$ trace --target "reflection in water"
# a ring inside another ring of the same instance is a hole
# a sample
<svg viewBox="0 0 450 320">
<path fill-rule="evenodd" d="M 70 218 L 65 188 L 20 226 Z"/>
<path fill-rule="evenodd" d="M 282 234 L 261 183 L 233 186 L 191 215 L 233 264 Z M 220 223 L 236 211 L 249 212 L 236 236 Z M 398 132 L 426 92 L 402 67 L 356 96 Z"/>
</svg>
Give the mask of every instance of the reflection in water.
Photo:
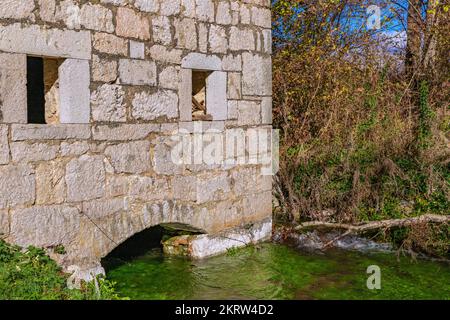
<svg viewBox="0 0 450 320">
<path fill-rule="evenodd" d="M 398 261 L 395 255 L 383 253 L 367 254 L 345 251 L 331 251 L 324 255 L 302 253 L 287 246 L 268 243 L 260 246 L 240 249 L 221 256 L 195 261 L 178 257 L 163 257 L 160 249 L 154 249 L 131 261 L 109 269 L 108 278 L 116 282 L 119 293 L 132 299 L 409 299 L 450 299 L 450 269 L 449 265 L 428 261 L 412 261 L 404 257 Z M 382 290 L 368 290 L 366 286 L 367 275 L 366 270 L 369 265 L 380 265 L 382 276 Z M 114 261 L 103 261 L 106 265 Z"/>
</svg>

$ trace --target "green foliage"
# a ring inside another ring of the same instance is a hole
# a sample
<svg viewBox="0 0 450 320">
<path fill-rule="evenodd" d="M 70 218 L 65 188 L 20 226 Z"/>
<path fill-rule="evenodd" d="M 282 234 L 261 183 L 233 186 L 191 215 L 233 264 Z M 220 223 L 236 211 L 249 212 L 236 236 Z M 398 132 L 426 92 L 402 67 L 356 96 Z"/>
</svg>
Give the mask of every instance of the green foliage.
<svg viewBox="0 0 450 320">
<path fill-rule="evenodd" d="M 75 289 L 71 290 L 67 288 L 67 281 L 68 275 L 63 273 L 58 265 L 41 249 L 33 247 L 29 247 L 23 250 L 17 246 L 10 245 L 0 239 L 0 299 L 39 300 L 93 299 L 117 299 L 119 298 L 114 291 L 114 284 L 104 279 L 98 279 L 98 291 L 95 287 L 94 282 L 88 283 L 82 283 L 82 287 L 79 291 Z"/>
</svg>

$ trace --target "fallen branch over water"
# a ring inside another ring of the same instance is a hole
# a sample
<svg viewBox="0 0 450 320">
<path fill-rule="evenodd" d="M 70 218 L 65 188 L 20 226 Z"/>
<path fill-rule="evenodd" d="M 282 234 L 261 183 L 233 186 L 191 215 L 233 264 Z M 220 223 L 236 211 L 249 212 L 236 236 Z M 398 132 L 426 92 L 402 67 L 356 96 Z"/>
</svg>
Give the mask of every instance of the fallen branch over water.
<svg viewBox="0 0 450 320">
<path fill-rule="evenodd" d="M 305 222 L 294 228 L 297 231 L 305 229 L 320 227 L 334 229 L 347 230 L 343 233 L 323 246 L 327 247 L 336 241 L 350 234 L 356 234 L 379 229 L 387 229 L 395 227 L 404 227 L 419 223 L 450 223 L 450 216 L 431 214 L 426 214 L 421 216 L 401 219 L 393 219 L 377 221 L 373 221 L 365 223 L 357 224 L 334 223 L 317 221 Z"/>
</svg>

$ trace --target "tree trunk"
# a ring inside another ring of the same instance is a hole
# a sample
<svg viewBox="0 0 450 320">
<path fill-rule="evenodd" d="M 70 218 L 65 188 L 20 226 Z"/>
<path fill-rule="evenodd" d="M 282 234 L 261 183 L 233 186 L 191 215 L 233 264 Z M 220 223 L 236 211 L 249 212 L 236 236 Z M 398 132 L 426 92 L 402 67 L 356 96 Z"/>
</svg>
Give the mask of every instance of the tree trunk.
<svg viewBox="0 0 450 320">
<path fill-rule="evenodd" d="M 422 30 L 424 23 L 422 16 L 423 2 L 425 0 L 409 0 L 408 3 L 407 26 L 407 41 L 406 48 L 405 69 L 407 77 L 410 78 L 417 77 L 421 71 L 420 65 L 421 59 L 421 51 Z"/>
</svg>

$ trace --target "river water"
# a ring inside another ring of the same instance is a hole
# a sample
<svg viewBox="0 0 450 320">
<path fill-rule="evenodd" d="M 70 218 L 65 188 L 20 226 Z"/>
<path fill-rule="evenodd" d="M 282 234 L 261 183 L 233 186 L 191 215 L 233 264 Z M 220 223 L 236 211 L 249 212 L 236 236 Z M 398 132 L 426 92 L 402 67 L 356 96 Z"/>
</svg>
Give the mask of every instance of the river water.
<svg viewBox="0 0 450 320">
<path fill-rule="evenodd" d="M 116 288 L 120 295 L 134 299 L 450 299 L 450 268 L 448 264 L 424 260 L 413 261 L 408 257 L 398 257 L 392 253 L 363 253 L 345 250 L 329 250 L 324 254 L 303 252 L 283 244 L 265 243 L 260 245 L 238 249 L 234 249 L 223 255 L 202 260 L 192 260 L 180 257 L 164 257 L 160 249 L 152 249 L 145 254 L 126 262 L 112 258 L 106 261 L 107 277 L 117 283 Z M 369 265 L 376 265 L 380 267 L 381 275 L 381 289 L 368 290 L 366 282 L 369 276 L 366 272 Z"/>
</svg>

